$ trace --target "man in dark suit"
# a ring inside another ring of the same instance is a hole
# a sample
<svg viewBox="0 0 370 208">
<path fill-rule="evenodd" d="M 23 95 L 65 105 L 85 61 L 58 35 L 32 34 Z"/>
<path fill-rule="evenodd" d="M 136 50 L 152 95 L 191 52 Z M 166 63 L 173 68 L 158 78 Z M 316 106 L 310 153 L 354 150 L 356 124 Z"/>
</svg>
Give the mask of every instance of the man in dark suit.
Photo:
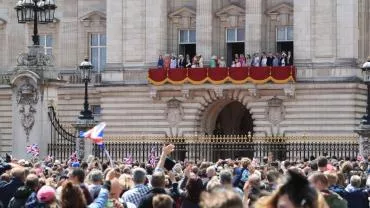
<svg viewBox="0 0 370 208">
<path fill-rule="evenodd" d="M 1 186 L 0 187 L 0 200 L 5 207 L 7 207 L 11 198 L 13 197 L 18 188 L 24 185 L 25 176 L 25 172 L 23 168 L 13 168 L 11 172 L 12 178 L 12 180 L 8 183 L 4 184 Z"/>
</svg>

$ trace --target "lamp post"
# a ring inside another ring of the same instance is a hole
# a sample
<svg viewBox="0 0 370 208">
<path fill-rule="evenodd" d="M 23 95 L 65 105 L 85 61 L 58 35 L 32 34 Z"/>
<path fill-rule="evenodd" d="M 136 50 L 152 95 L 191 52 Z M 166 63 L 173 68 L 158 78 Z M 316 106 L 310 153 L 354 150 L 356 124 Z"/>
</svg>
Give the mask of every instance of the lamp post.
<svg viewBox="0 0 370 208">
<path fill-rule="evenodd" d="M 17 13 L 18 23 L 22 23 L 23 24 L 29 22 L 34 22 L 33 37 L 32 35 L 33 44 L 38 46 L 40 43 L 38 32 L 38 23 L 43 24 L 45 24 L 50 23 L 54 21 L 55 10 L 57 7 L 55 3 L 55 0 L 19 0 L 16 5 L 15 9 Z"/>
<path fill-rule="evenodd" d="M 369 59 L 363 66 L 362 69 L 363 80 L 364 82 L 367 86 L 367 102 L 366 113 L 362 118 L 361 122 L 359 126 L 359 127 L 354 131 L 360 135 L 359 142 L 359 149 L 360 155 L 361 155 L 366 158 L 369 156 L 369 152 L 368 148 L 369 148 L 370 128 L 370 56 Z"/>
<path fill-rule="evenodd" d="M 91 62 L 89 62 L 88 58 L 85 58 L 83 62 L 80 63 L 79 69 L 81 73 L 82 80 L 84 81 L 85 86 L 84 105 L 84 110 L 80 112 L 80 114 L 79 118 L 83 120 L 93 120 L 94 118 L 92 114 L 92 111 L 89 110 L 88 95 L 88 84 L 90 81 L 91 72 L 93 68 Z"/>
</svg>

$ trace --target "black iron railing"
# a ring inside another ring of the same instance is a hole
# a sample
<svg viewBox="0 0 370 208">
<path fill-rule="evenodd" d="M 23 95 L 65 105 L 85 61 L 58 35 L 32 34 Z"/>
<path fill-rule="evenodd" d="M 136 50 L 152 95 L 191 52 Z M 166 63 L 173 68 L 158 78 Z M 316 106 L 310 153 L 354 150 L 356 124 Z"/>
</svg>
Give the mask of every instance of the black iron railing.
<svg viewBox="0 0 370 208">
<path fill-rule="evenodd" d="M 76 138 L 74 134 L 64 128 L 61 124 L 58 118 L 57 118 L 55 110 L 53 106 L 49 106 L 48 116 L 50 121 L 50 131 L 51 133 L 50 138 L 50 142 L 48 145 L 48 155 L 52 156 L 56 159 L 63 160 L 63 161 L 68 159 L 71 154 L 76 151 Z"/>
<path fill-rule="evenodd" d="M 331 156 L 335 156 L 338 158 L 355 158 L 358 154 L 358 144 L 355 137 L 350 137 L 343 138 L 337 137 L 303 137 L 261 138 L 250 138 L 246 137 L 242 138 L 238 137 L 216 138 L 207 137 L 203 138 L 189 138 L 171 139 L 145 138 L 150 141 L 143 139 L 134 141 L 126 138 L 126 139 L 112 141 L 106 140 L 105 147 L 114 161 L 124 161 L 124 159 L 130 157 L 135 161 L 144 162 L 148 162 L 150 156 L 153 149 L 156 156 L 160 156 L 161 149 L 164 144 L 173 143 L 176 147 L 176 151 L 170 156 L 176 160 L 213 161 L 230 158 L 232 159 L 245 157 L 254 158 L 260 160 L 264 157 L 272 154 L 275 160 L 301 160 L 308 159 L 312 156 L 316 157 L 324 155 Z M 104 150 L 98 146 L 93 147 L 93 155 L 107 161 L 107 157 Z"/>
</svg>

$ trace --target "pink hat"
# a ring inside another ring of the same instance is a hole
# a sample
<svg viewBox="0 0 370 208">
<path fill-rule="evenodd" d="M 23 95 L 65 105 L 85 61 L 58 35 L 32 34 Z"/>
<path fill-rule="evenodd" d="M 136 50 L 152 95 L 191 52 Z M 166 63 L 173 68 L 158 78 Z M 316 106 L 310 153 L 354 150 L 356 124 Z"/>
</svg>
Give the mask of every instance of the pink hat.
<svg viewBox="0 0 370 208">
<path fill-rule="evenodd" d="M 43 203 L 45 203 L 52 202 L 55 198 L 55 193 L 56 193 L 54 188 L 44 185 L 46 186 L 44 186 L 38 191 L 37 196 L 38 200 Z"/>
</svg>

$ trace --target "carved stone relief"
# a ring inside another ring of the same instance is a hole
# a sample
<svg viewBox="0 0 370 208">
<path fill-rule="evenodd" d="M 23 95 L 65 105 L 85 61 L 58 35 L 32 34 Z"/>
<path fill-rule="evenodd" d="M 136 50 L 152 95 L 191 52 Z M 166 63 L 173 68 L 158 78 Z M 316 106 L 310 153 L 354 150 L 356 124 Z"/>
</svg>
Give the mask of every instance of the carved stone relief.
<svg viewBox="0 0 370 208">
<path fill-rule="evenodd" d="M 17 104 L 19 107 L 20 118 L 22 126 L 26 134 L 27 140 L 28 142 L 30 133 L 34 125 L 35 121 L 35 116 L 36 110 L 34 106 L 38 103 L 38 99 L 39 95 L 37 90 L 34 85 L 31 84 L 29 78 L 25 78 L 17 91 L 16 98 Z"/>
<path fill-rule="evenodd" d="M 171 137 L 177 137 L 178 135 L 178 124 L 182 121 L 184 114 L 183 108 L 180 101 L 174 98 L 167 102 L 167 106 L 166 113 L 167 120 L 169 124 Z"/>
<path fill-rule="evenodd" d="M 266 110 L 266 116 L 267 120 L 271 123 L 271 132 L 272 136 L 278 136 L 280 133 L 280 125 L 279 125 L 285 118 L 285 109 L 283 105 L 283 100 L 275 97 L 268 101 L 268 106 Z"/>
</svg>

